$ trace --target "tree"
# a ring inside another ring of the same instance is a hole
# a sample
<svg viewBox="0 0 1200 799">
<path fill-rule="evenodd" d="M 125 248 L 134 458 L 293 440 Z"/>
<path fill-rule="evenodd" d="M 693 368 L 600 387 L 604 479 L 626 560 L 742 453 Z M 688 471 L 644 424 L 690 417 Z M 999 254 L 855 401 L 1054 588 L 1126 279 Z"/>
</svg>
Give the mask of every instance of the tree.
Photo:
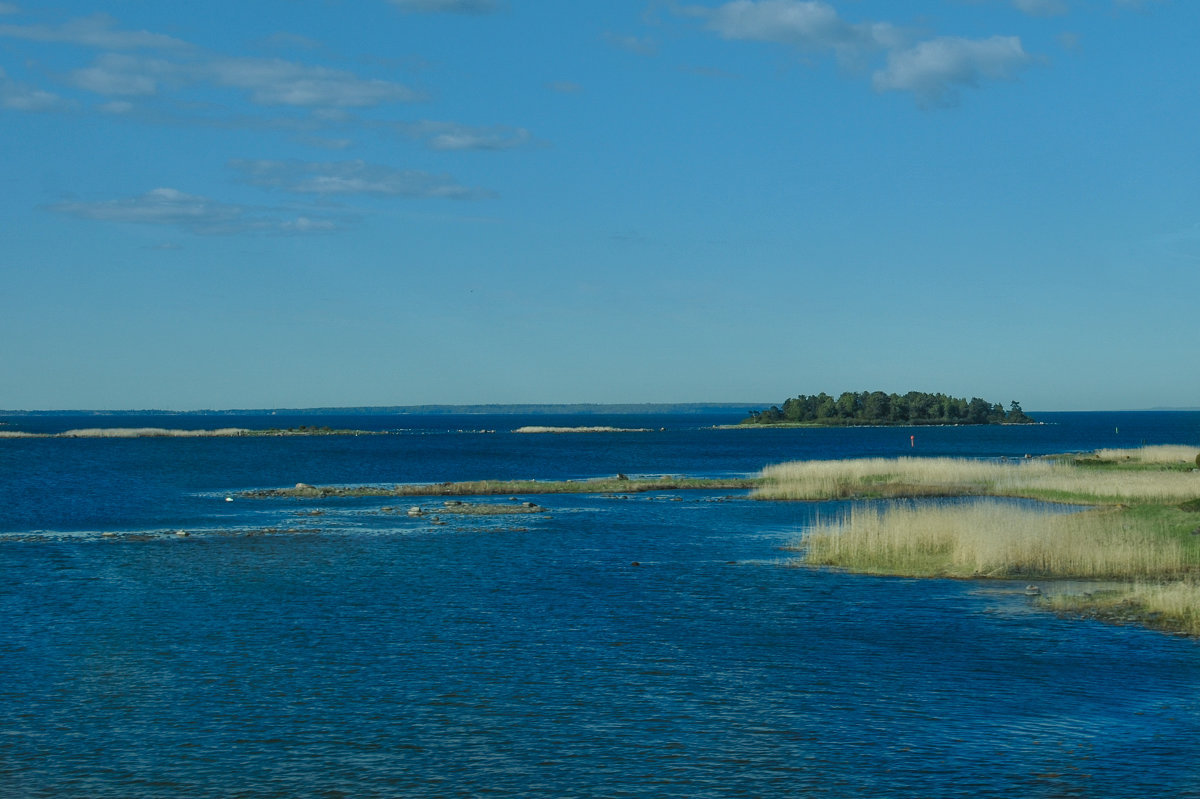
<svg viewBox="0 0 1200 799">
<path fill-rule="evenodd" d="M 891 401 L 889 396 L 881 391 L 874 391 L 864 397 L 862 411 L 863 419 L 879 422 L 888 420 L 890 416 Z"/>
<path fill-rule="evenodd" d="M 839 396 L 837 403 L 837 413 L 840 418 L 847 419 L 856 419 L 860 407 L 858 395 L 852 392 L 845 392 Z"/>
<path fill-rule="evenodd" d="M 989 404 L 984 400 L 977 397 L 973 397 L 968 404 L 966 418 L 969 424 L 983 424 L 987 423 L 990 410 Z"/>
<path fill-rule="evenodd" d="M 1010 423 L 1031 423 L 1033 420 L 1024 413 L 1019 403 L 1015 400 L 1010 403 L 1010 408 L 1006 417 L 1006 421 Z"/>
</svg>

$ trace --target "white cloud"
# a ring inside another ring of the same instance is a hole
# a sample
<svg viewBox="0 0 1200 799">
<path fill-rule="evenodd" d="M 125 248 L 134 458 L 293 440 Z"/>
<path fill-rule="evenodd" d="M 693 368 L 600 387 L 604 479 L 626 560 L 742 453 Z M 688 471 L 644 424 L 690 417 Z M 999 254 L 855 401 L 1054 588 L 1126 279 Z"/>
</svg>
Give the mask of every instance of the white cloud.
<svg viewBox="0 0 1200 799">
<path fill-rule="evenodd" d="M 453 13 L 477 15 L 491 13 L 500 9 L 500 4 L 495 0 L 391 0 L 392 4 L 404 11 L 410 13 Z"/>
<path fill-rule="evenodd" d="M 889 23 L 851 23 L 841 18 L 836 9 L 828 3 L 817 0 L 736 0 L 712 9 L 689 8 L 688 14 L 707 17 L 709 28 L 726 39 L 774 42 L 793 46 L 808 51 L 831 50 L 844 57 L 852 57 L 863 51 L 869 51 L 899 44 L 901 36 L 899 31 Z"/>
<path fill-rule="evenodd" d="M 981 39 L 946 36 L 913 43 L 913 32 L 883 21 L 851 22 L 842 17 L 833 5 L 823 0 L 733 0 L 713 8 L 701 6 L 674 6 L 675 13 L 704 20 L 707 28 L 725 39 L 768 42 L 787 45 L 806 53 L 833 53 L 843 66 L 862 67 L 886 59 L 871 75 L 876 91 L 909 91 L 923 108 L 955 106 L 962 87 L 977 87 L 985 80 L 1011 79 L 1036 59 L 1024 51 L 1019 37 L 997 36 Z M 1008 0 L 1025 13 L 1045 15 L 1067 10 L 1067 0 Z M 1118 2 L 1151 2 L 1155 0 L 1114 0 Z"/>
<path fill-rule="evenodd" d="M 247 233 L 266 233 L 291 234 L 332 231 L 338 227 L 333 219 L 283 215 L 272 209 L 258 209 L 225 203 L 201 196 L 191 195 L 169 188 L 158 188 L 138 197 L 94 202 L 63 202 L 48 206 L 48 210 L 81 218 L 106 222 L 174 226 L 199 235 L 221 235 Z"/>
<path fill-rule="evenodd" d="M 0 25 L 0 37 L 17 38 L 39 42 L 66 43 L 108 50 L 157 49 L 166 50 L 190 49 L 190 45 L 176 38 L 146 31 L 126 31 L 115 29 L 115 19 L 101 13 L 89 17 L 70 20 L 57 27 L 42 25 Z"/>
<path fill-rule="evenodd" d="M 403 135 L 425 140 L 431 148 L 439 150 L 500 150 L 517 148 L 533 142 L 531 133 L 527 129 L 502 126 L 470 126 L 447 122 L 441 122 L 425 120 L 413 123 L 397 123 L 396 127 Z"/>
<path fill-rule="evenodd" d="M 165 78 L 178 80 L 184 70 L 173 63 L 159 59 L 150 59 L 120 54 L 104 54 L 99 56 L 92 66 L 76 70 L 69 75 L 72 85 L 104 96 L 146 96 L 156 94 L 161 80 Z"/>
<path fill-rule="evenodd" d="M 202 66 L 202 73 L 219 85 L 250 91 L 252 101 L 265 105 L 348 107 L 376 106 L 384 103 L 413 101 L 420 98 L 417 93 L 401 84 L 375 79 L 365 79 L 348 72 L 322 67 L 308 66 L 280 59 L 232 58 L 218 58 Z"/>
<path fill-rule="evenodd" d="M 46 112 L 67 110 L 71 105 L 68 101 L 57 95 L 30 87 L 8 78 L 4 69 L 0 67 L 0 108 L 11 110 L 31 112 Z"/>
<path fill-rule="evenodd" d="M 987 39 L 974 40 L 956 37 L 942 37 L 922 42 L 910 48 L 888 52 L 887 67 L 874 73 L 873 84 L 877 91 L 911 91 L 921 106 L 930 107 L 953 105 L 957 102 L 959 87 L 977 87 L 982 80 L 1011 79 L 1032 61 L 1017 37 L 994 36 Z"/>
<path fill-rule="evenodd" d="M 463 199 L 479 199 L 491 196 L 489 192 L 463 186 L 448 176 L 410 170 L 399 170 L 358 160 L 335 162 L 306 162 L 295 160 L 239 160 L 229 161 L 231 167 L 242 174 L 245 181 L 253 185 L 301 194 L 334 195 L 371 195 Z"/>
<path fill-rule="evenodd" d="M 339 108 L 375 106 L 395 102 L 408 102 L 419 98 L 419 94 L 401 84 L 375 79 L 365 79 L 347 71 L 307 65 L 281 59 L 229 57 L 212 57 L 204 60 L 178 61 L 113 53 L 100 55 L 91 66 L 71 73 L 71 81 L 78 87 L 106 96 L 142 96 L 156 94 L 164 83 L 174 86 L 207 84 L 247 91 L 251 101 L 259 105 Z"/>
<path fill-rule="evenodd" d="M 111 101 L 97 106 L 102 112 L 112 114 L 127 114 L 134 110 L 134 105 L 127 101 Z"/>
</svg>

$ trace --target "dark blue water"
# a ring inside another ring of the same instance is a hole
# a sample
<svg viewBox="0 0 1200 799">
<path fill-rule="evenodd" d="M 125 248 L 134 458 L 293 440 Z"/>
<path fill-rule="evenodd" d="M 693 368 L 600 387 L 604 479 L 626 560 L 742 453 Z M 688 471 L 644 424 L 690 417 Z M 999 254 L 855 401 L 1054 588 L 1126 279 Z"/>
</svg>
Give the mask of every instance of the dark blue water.
<svg viewBox="0 0 1200 799">
<path fill-rule="evenodd" d="M 790 567 L 781 547 L 837 503 L 753 503 L 737 492 L 535 497 L 547 514 L 453 519 L 440 526 L 385 510 L 386 500 L 224 501 L 242 489 L 309 483 L 386 483 L 495 477 L 578 478 L 623 473 L 742 474 L 788 458 L 915 454 L 996 457 L 1152 443 L 1200 443 L 1200 413 L 1044 414 L 1041 427 L 723 431 L 696 417 L 546 418 L 483 417 L 355 418 L 343 426 L 407 432 L 387 436 L 221 439 L 0 439 L 0 796 L 907 796 L 1200 796 L 1200 644 L 1140 629 L 1060 619 L 1032 607 L 1017 585 L 873 578 Z M 527 423 L 652 427 L 650 433 L 522 435 L 505 432 Z M 115 420 L 118 426 L 196 427 L 156 418 Z M 213 426 L 291 426 L 291 421 L 251 424 L 221 416 Z M 98 426 L 95 419 L 53 420 L 59 429 Z M 31 430 L 45 420 L 17 416 L 10 427 Z"/>
</svg>

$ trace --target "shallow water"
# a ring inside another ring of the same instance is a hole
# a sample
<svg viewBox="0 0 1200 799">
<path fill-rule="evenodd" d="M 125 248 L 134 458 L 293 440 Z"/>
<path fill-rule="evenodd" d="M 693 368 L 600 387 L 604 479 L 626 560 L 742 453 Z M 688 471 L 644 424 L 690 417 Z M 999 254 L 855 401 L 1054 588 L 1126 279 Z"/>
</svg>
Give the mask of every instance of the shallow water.
<svg viewBox="0 0 1200 799">
<path fill-rule="evenodd" d="M 584 477 L 624 473 L 742 474 L 787 458 L 907 453 L 909 430 L 714 431 L 673 416 L 661 432 L 564 436 L 458 432 L 458 425 L 389 437 L 100 441 L 45 439 L 0 441 L 0 796 L 443 796 L 447 795 L 760 796 L 1200 796 L 1200 644 L 1136 628 L 1060 619 L 1034 608 L 1019 584 L 874 578 L 792 567 L 782 546 L 841 503 L 752 503 L 739 492 L 534 497 L 548 514 L 452 518 L 443 526 L 383 510 L 389 500 L 225 501 L 236 490 L 311 482 L 398 482 L 489 477 Z M 922 453 L 995 457 L 1114 445 L 1112 421 L 1099 414 L 1037 429 L 917 429 Z M 1169 414 L 1143 426 L 1120 419 L 1120 437 L 1200 444 L 1200 414 Z"/>
</svg>

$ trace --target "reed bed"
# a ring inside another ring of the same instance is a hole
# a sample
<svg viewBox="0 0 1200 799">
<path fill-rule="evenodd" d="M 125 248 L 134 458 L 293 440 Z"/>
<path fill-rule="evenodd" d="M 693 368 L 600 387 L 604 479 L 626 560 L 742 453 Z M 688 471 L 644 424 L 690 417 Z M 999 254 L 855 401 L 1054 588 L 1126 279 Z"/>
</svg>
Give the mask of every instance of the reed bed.
<svg viewBox="0 0 1200 799">
<path fill-rule="evenodd" d="M 1200 448 L 1181 445 L 1154 445 L 1127 449 L 1119 449 L 1107 448 L 1094 451 L 1091 457 L 1100 461 L 1135 464 L 1158 465 L 1175 465 L 1190 466 L 1196 464 Z"/>
<path fill-rule="evenodd" d="M 907 458 L 787 462 L 765 468 L 759 475 L 762 483 L 751 495 L 759 499 L 808 500 L 860 497 L 972 496 L 977 495 L 1024 497 L 1077 503 L 1148 502 L 1180 502 L 1200 497 L 1200 472 L 1179 470 L 1111 469 L 1082 468 L 1073 461 L 1034 459 L 1015 461 L 989 461 L 948 458 Z M 1193 448 L 1178 447 L 1179 452 L 1196 452 Z"/>
<path fill-rule="evenodd" d="M 1169 516 L 1131 512 L 1124 509 L 1100 509 L 1071 513 L 1054 512 L 1002 501 L 982 500 L 952 505 L 854 505 L 841 519 L 816 525 L 800 541 L 788 548 L 800 551 L 805 564 L 838 566 L 861 572 L 911 576 L 986 577 L 1174 578 L 1200 566 L 1197 547 L 1187 545 L 1178 533 L 1178 523 Z"/>
<path fill-rule="evenodd" d="M 1129 621 L 1200 637 L 1200 581 L 1194 579 L 1161 583 L 1134 583 L 1120 588 L 1079 595 L 1050 595 L 1041 600 L 1044 606 L 1056 612 L 1118 622 Z"/>
</svg>

